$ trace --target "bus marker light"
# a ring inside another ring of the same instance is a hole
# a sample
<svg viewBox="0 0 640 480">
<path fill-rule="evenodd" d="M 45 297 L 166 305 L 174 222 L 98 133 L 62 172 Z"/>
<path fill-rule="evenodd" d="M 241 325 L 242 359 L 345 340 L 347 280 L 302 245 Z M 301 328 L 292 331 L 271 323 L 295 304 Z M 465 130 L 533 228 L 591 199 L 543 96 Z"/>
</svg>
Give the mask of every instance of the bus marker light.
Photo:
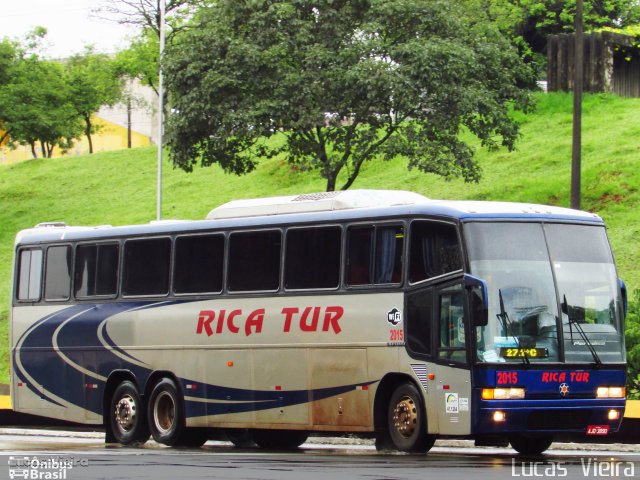
<svg viewBox="0 0 640 480">
<path fill-rule="evenodd" d="M 617 420 L 620 418 L 620 412 L 616 410 L 610 410 L 608 413 L 608 419 L 612 421 Z"/>
<path fill-rule="evenodd" d="M 86 389 L 90 390 L 94 390 L 98 388 L 98 385 L 96 384 L 86 384 Z"/>
<path fill-rule="evenodd" d="M 435 373 L 428 373 L 427 378 L 430 380 L 434 380 L 435 378 Z"/>
<path fill-rule="evenodd" d="M 356 390 L 367 390 L 369 389 L 368 385 L 358 385 L 357 387 L 356 385 Z"/>
<path fill-rule="evenodd" d="M 444 385 L 442 386 L 443 390 L 448 390 L 450 389 L 450 385 Z"/>
<path fill-rule="evenodd" d="M 186 387 L 186 389 L 191 390 L 196 390 L 197 388 L 197 384 L 187 384 Z"/>
<path fill-rule="evenodd" d="M 493 421 L 497 423 L 502 422 L 504 422 L 506 419 L 506 415 L 504 412 L 500 411 L 495 411 L 493 414 Z"/>
<path fill-rule="evenodd" d="M 228 361 L 227 363 L 228 367 L 232 367 L 234 366 L 234 362 L 232 361 Z"/>
<path fill-rule="evenodd" d="M 276 391 L 280 391 L 282 390 L 282 386 L 278 385 L 274 386 L 271 388 Z"/>
</svg>

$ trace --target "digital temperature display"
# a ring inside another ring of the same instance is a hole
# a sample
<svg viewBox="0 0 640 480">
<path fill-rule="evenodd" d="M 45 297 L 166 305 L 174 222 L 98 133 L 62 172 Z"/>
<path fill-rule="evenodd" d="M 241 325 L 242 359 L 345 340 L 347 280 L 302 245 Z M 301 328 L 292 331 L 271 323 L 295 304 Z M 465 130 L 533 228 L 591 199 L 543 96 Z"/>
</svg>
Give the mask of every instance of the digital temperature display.
<svg viewBox="0 0 640 480">
<path fill-rule="evenodd" d="M 501 348 L 500 353 L 503 358 L 548 358 L 548 350 L 545 348 L 515 348 Z"/>
</svg>

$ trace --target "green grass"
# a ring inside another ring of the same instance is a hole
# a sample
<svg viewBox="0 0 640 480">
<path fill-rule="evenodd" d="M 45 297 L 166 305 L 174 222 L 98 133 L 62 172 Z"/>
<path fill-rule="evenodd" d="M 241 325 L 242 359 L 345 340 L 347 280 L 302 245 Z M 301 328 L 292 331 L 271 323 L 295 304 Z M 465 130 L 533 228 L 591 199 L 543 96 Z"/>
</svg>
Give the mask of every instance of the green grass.
<svg viewBox="0 0 640 480">
<path fill-rule="evenodd" d="M 18 231 L 44 221 L 62 220 L 69 224 L 82 225 L 145 223 L 156 218 L 156 150 L 152 147 L 64 159 L 34 160 L 10 166 L 0 166 L 0 367 L 0 383 L 8 380 L 8 318 L 14 236 Z M 515 152 L 477 150 L 477 158 L 483 168 L 483 178 L 479 184 L 467 184 L 460 180 L 446 181 L 436 176 L 408 170 L 402 159 L 367 164 L 352 188 L 376 188 L 412 190 L 432 198 L 519 201 L 569 206 L 570 193 L 571 136 L 572 128 L 572 96 L 564 94 L 539 94 L 537 112 L 526 116 L 517 115 L 522 124 L 522 137 Z M 585 96 L 583 107 L 583 131 L 582 208 L 599 213 L 606 221 L 620 273 L 631 290 L 640 287 L 640 252 L 635 243 L 640 233 L 640 213 L 638 209 L 640 178 L 640 99 L 627 99 L 603 95 Z M 218 167 L 199 168 L 189 175 L 165 163 L 163 178 L 163 217 L 177 219 L 202 219 L 214 207 L 231 199 L 323 191 L 326 183 L 315 173 L 295 171 L 282 160 L 277 158 L 262 162 L 255 172 L 242 177 L 224 174 Z"/>
</svg>

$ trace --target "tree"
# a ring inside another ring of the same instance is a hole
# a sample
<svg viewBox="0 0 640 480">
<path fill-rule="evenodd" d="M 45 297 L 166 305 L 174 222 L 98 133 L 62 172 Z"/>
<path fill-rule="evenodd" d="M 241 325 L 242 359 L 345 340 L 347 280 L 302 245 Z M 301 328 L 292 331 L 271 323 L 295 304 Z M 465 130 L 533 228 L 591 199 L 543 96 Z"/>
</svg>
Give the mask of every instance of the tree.
<svg viewBox="0 0 640 480">
<path fill-rule="evenodd" d="M 398 155 L 407 159 L 409 167 L 448 177 L 461 176 L 467 181 L 478 181 L 481 170 L 473 158 L 473 149 L 460 138 L 463 130 L 474 133 L 487 148 L 514 147 L 519 128 L 509 115 L 509 108 L 527 109 L 530 93 L 522 87 L 533 84 L 533 76 L 506 39 L 489 23 L 466 18 L 460 2 L 433 0 L 348 0 L 284 1 L 268 0 L 257 2 L 222 1 L 198 13 L 199 28 L 187 31 L 167 50 L 165 71 L 173 109 L 167 124 L 167 141 L 173 163 L 190 172 L 195 164 L 220 164 L 226 171 L 241 174 L 254 169 L 257 158 L 285 153 L 287 160 L 301 168 L 318 170 L 326 182 L 327 191 L 350 188 L 364 163 L 375 158 L 389 159 Z"/>
<path fill-rule="evenodd" d="M 512 38 L 521 39 L 535 52 L 541 53 L 546 51 L 546 40 L 548 35 L 573 32 L 575 25 L 576 0 L 465 0 L 468 5 L 481 8 L 490 19 L 496 22 L 503 32 L 508 33 Z M 640 3 L 636 0 L 584 0 L 584 24 L 587 31 L 605 27 L 623 27 L 640 22 Z"/>
<path fill-rule="evenodd" d="M 144 85 L 151 87 L 157 95 L 158 91 L 157 87 L 159 74 L 159 41 L 157 36 L 150 30 L 146 30 L 132 40 L 130 46 L 125 50 L 120 51 L 116 54 L 115 63 L 118 75 L 127 77 L 131 79 L 137 79 Z"/>
<path fill-rule="evenodd" d="M 107 0 L 94 12 L 97 16 L 117 21 L 122 24 L 136 25 L 141 31 L 152 30 L 158 38 L 160 31 L 160 2 L 165 1 L 165 9 L 167 32 L 167 41 L 171 41 L 174 35 L 186 29 L 189 25 L 187 21 L 197 9 L 207 4 L 205 0 Z"/>
<path fill-rule="evenodd" d="M 92 122 L 92 116 L 104 105 L 113 106 L 122 96 L 122 86 L 121 81 L 117 74 L 115 63 L 108 55 L 95 53 L 92 48 L 87 48 L 83 54 L 70 57 L 65 64 L 66 81 L 68 88 L 69 100 L 77 115 L 81 117 L 85 124 L 84 132 L 89 144 L 89 153 L 93 153 L 93 144 L 91 134 L 96 132 L 96 127 Z"/>
<path fill-rule="evenodd" d="M 62 66 L 58 63 L 41 59 L 35 55 L 25 56 L 18 55 L 10 70 L 8 80 L 0 90 L 0 120 L 12 143 L 30 145 L 34 159 L 38 156 L 37 149 L 39 145 L 42 156 L 49 158 L 56 146 L 64 150 L 68 149 L 72 146 L 73 140 L 82 134 L 82 126 L 69 100 L 67 85 L 64 81 L 64 72 Z"/>
</svg>

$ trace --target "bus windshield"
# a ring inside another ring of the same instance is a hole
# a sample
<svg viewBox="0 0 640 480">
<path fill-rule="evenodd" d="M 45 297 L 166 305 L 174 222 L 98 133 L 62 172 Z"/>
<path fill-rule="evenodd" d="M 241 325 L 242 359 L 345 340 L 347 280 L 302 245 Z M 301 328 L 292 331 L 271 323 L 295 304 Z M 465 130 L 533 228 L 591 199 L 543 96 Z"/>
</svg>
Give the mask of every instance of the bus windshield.
<svg viewBox="0 0 640 480">
<path fill-rule="evenodd" d="M 546 362 L 588 363 L 593 364 L 624 362 L 624 350 L 621 303 L 616 272 L 604 227 L 587 225 L 529 223 L 481 222 L 466 224 L 465 232 L 472 274 L 485 280 L 488 286 L 489 320 L 488 325 L 477 328 L 477 357 L 479 362 L 520 362 L 524 364 Z"/>
</svg>

